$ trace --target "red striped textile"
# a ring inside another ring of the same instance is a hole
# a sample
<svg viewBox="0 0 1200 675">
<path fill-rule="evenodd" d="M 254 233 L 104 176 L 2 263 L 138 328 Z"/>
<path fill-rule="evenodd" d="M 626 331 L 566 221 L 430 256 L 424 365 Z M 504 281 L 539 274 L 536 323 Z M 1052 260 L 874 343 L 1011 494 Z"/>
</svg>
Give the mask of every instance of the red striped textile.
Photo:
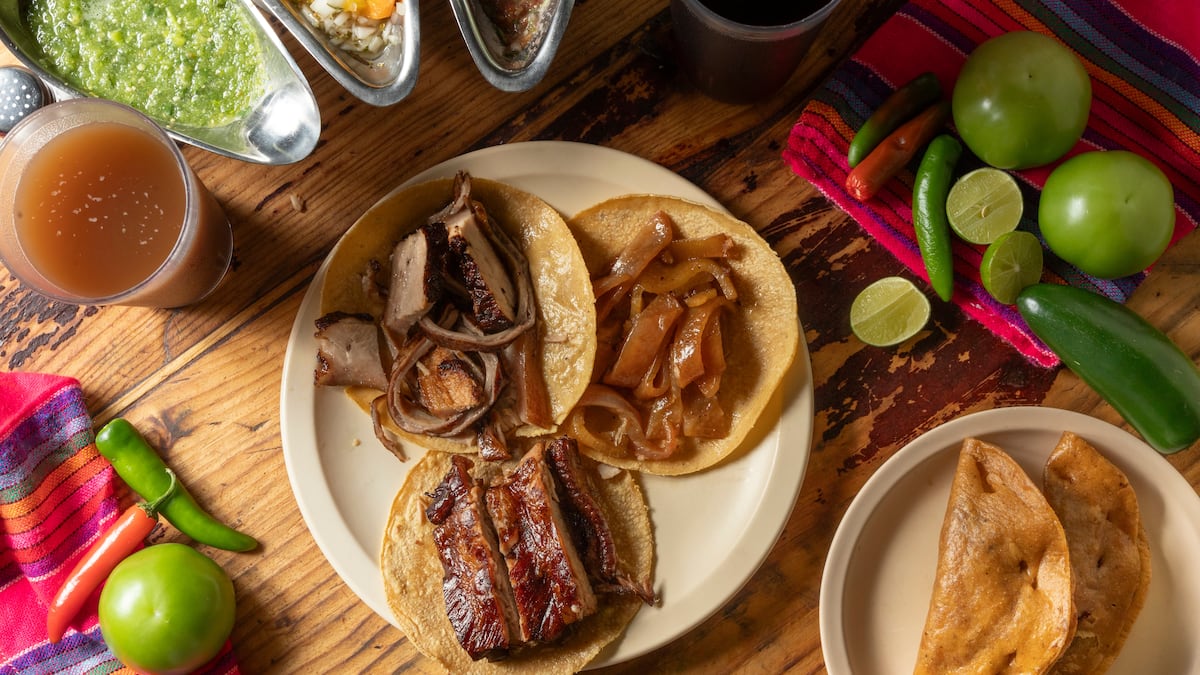
<svg viewBox="0 0 1200 675">
<path fill-rule="evenodd" d="M 0 675 L 18 675 L 50 673 L 131 673 L 107 650 L 97 622 L 95 593 L 60 643 L 50 644 L 46 632 L 46 607 L 88 546 L 115 521 L 121 509 L 112 487 L 116 476 L 110 463 L 95 448 L 92 424 L 78 380 L 54 375 L 0 372 Z M 209 675 L 235 675 L 239 670 L 228 642 L 220 655 L 199 672 Z"/>
<path fill-rule="evenodd" d="M 1053 36 L 1077 53 L 1092 79 L 1093 100 L 1087 131 L 1069 156 L 1093 149 L 1127 149 L 1142 154 L 1161 168 L 1176 188 L 1176 241 L 1200 223 L 1200 28 L 1200 4 L 1191 0 L 913 0 L 905 5 L 832 74 L 802 111 L 782 155 L 788 164 L 846 212 L 917 276 L 927 278 L 912 229 L 911 192 L 915 163 L 868 203 L 856 202 L 844 189 L 847 149 L 855 131 L 893 90 L 924 71 L 935 72 L 948 95 L 967 55 L 985 39 L 1010 31 L 1030 30 Z M 984 248 L 956 241 L 954 245 L 955 292 L 952 300 L 968 314 L 1004 338 L 1032 362 L 1049 368 L 1059 361 L 1029 330 L 1014 308 L 996 303 L 983 289 L 977 272 Z M 1123 303 L 1147 274 L 1142 273 L 1118 280 L 1102 280 L 1084 274 L 1047 251 L 1044 280 L 1086 287 Z M 1020 227 L 1040 236 L 1036 220 L 1038 194 L 1053 166 L 1015 172 L 1025 197 L 1025 212 Z"/>
</svg>

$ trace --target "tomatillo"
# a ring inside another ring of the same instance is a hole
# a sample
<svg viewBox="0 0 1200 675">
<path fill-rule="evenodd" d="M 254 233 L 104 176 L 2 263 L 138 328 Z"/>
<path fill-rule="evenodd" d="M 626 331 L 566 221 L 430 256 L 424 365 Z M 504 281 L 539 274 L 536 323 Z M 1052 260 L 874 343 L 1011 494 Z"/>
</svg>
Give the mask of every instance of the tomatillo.
<svg viewBox="0 0 1200 675">
<path fill-rule="evenodd" d="M 1175 207 L 1172 185 L 1160 169 L 1147 159 L 1131 151 L 1087 151 L 1070 158 L 1055 169 L 1046 180 L 1039 202 L 1039 226 L 1048 247 L 1062 259 L 1094 277 L 1110 279 L 1131 275 L 1147 268 L 1165 251 L 1174 233 Z"/>
<path fill-rule="evenodd" d="M 99 624 L 105 641 L 112 652 L 123 664 L 139 672 L 155 675 L 184 675 L 205 664 L 218 654 L 231 633 L 235 619 L 235 597 L 232 582 L 223 569 L 212 559 L 184 544 L 164 543 L 149 546 L 131 555 L 114 568 L 101 592 L 99 604 Z"/>
<path fill-rule="evenodd" d="M 994 37 L 978 45 L 968 57 L 955 83 L 952 96 L 952 114 L 956 128 L 969 149 L 988 165 L 1003 169 L 1020 169 L 1048 164 L 1062 157 L 1081 138 L 1089 116 L 1092 94 L 1090 78 L 1082 63 L 1071 50 L 1053 38 L 1035 32 L 1015 31 Z"/>
</svg>

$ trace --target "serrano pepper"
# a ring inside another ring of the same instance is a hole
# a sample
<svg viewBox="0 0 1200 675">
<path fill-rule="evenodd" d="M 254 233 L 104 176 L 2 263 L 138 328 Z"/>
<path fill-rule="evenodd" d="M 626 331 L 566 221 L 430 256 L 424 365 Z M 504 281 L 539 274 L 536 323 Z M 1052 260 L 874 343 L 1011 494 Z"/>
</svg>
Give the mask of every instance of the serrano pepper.
<svg viewBox="0 0 1200 675">
<path fill-rule="evenodd" d="M 930 142 L 919 166 L 914 183 L 912 209 L 915 234 L 931 286 L 942 300 L 949 301 L 953 290 L 953 265 L 950 230 L 946 214 L 946 201 L 953 175 L 953 171 L 962 151 L 962 146 L 953 136 L 940 135 Z"/>
<path fill-rule="evenodd" d="M 852 139 L 847 153 L 848 163 L 851 168 L 856 166 L 884 139 L 898 127 L 940 99 L 942 93 L 939 80 L 933 73 L 927 72 L 920 75 L 893 92 L 867 119 Z"/>
<path fill-rule="evenodd" d="M 950 116 L 950 103 L 944 100 L 931 106 L 903 125 L 890 135 L 847 175 L 845 186 L 851 196 L 861 201 L 869 200 L 894 176 L 943 128 Z"/>
<path fill-rule="evenodd" d="M 153 501 L 139 503 L 129 507 L 103 536 L 92 545 L 72 570 L 50 604 L 47 616 L 47 629 L 50 642 L 56 643 L 61 639 L 70 623 L 78 613 L 94 590 L 104 582 L 117 564 L 134 552 L 158 524 L 158 512 L 162 505 L 174 496 L 177 486 L 175 474 L 168 469 L 170 482 L 167 490 Z"/>
<path fill-rule="evenodd" d="M 139 495 L 160 494 L 170 481 L 167 466 L 131 423 L 119 417 L 108 423 L 97 433 L 95 441 L 99 452 L 111 462 L 119 476 Z M 159 509 L 162 516 L 180 531 L 198 542 L 226 550 L 247 551 L 258 546 L 255 539 L 220 522 L 201 508 L 181 482 L 175 496 Z"/>
</svg>

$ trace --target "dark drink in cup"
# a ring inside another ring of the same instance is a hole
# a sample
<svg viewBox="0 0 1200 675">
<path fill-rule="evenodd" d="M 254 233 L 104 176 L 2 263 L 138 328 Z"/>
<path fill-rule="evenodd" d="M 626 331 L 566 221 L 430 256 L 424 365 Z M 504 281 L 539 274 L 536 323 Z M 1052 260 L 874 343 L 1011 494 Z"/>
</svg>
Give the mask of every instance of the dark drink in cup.
<svg viewBox="0 0 1200 675">
<path fill-rule="evenodd" d="M 813 42 L 821 26 L 840 0 L 809 0 L 800 2 L 752 0 L 671 0 L 671 14 L 681 67 L 690 80 L 705 94 L 718 100 L 734 103 L 750 103 L 770 96 L 786 83 Z"/>
</svg>

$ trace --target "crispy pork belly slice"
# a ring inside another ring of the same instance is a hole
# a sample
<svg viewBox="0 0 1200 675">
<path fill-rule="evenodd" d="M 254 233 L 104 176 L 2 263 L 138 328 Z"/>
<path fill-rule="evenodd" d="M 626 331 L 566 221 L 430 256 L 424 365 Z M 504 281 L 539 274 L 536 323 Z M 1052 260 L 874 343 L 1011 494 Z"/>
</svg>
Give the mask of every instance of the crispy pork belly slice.
<svg viewBox="0 0 1200 675">
<path fill-rule="evenodd" d="M 448 247 L 452 258 L 456 262 L 472 308 L 472 315 L 477 325 L 486 333 L 499 332 L 515 325 L 517 294 L 510 274 L 488 237 L 485 224 L 481 223 L 472 209 L 465 209 L 446 218 L 445 224 Z"/>
<path fill-rule="evenodd" d="M 379 331 L 372 317 L 365 315 L 331 312 L 315 320 L 315 336 L 318 342 L 318 361 L 314 374 L 314 383 L 324 386 L 362 386 L 384 391 L 387 387 L 388 379 L 381 356 Z"/>
<path fill-rule="evenodd" d="M 521 639 L 526 642 L 548 643 L 557 640 L 570 625 L 597 611 L 597 600 L 576 550 L 566 521 L 559 507 L 553 477 L 543 457 L 541 444 L 537 444 L 522 459 L 505 481 L 487 489 L 485 501 L 496 530 L 500 550 L 507 566 L 518 618 Z"/>
<path fill-rule="evenodd" d="M 483 502 L 483 490 L 471 476 L 472 461 L 461 455 L 454 455 L 450 469 L 433 493 L 425 515 L 434 525 L 433 538 L 443 569 L 443 594 L 449 619 L 458 640 L 473 660 L 497 660 L 506 657 L 513 643 L 511 626 L 515 625 L 512 596 L 494 533 L 488 521 Z"/>
<path fill-rule="evenodd" d="M 441 228 L 427 226 L 418 229 L 402 239 L 395 246 L 391 255 L 391 274 L 389 282 L 386 309 L 381 323 L 396 336 L 405 336 L 416 322 L 433 308 L 442 295 L 441 259 L 445 255 L 444 232 Z"/>
<path fill-rule="evenodd" d="M 481 372 L 465 359 L 464 354 L 440 347 L 435 347 L 419 362 L 416 378 L 416 388 L 419 403 L 434 417 L 449 418 L 485 404 Z"/>
<path fill-rule="evenodd" d="M 655 604 L 657 599 L 648 581 L 634 580 L 623 570 L 609 524 L 597 498 L 591 472 L 584 466 L 585 460 L 579 455 L 577 441 L 568 437 L 560 437 L 546 443 L 545 458 L 557 482 L 562 511 L 569 525 L 575 546 L 584 563 L 594 588 L 597 592 L 635 595 L 648 604 Z"/>
</svg>

